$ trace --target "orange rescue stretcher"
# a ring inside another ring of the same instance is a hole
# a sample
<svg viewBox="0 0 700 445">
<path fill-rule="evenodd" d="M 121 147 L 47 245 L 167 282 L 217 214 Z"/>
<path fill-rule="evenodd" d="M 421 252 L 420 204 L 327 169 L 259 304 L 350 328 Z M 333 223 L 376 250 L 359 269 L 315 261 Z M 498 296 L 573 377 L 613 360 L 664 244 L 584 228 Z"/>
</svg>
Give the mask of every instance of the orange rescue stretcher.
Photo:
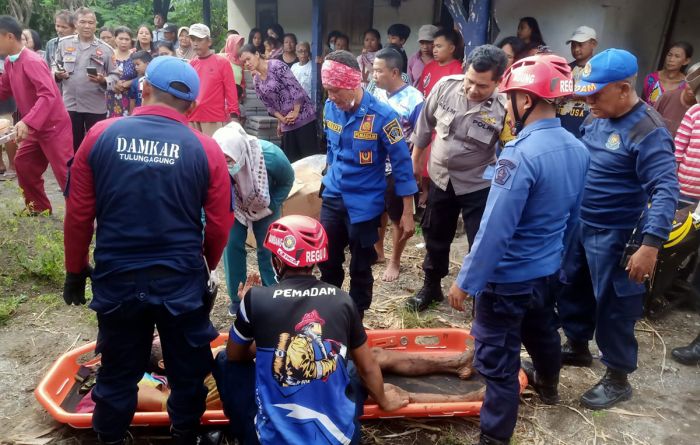
<svg viewBox="0 0 700 445">
<path fill-rule="evenodd" d="M 99 362 L 99 357 L 93 357 L 96 343 L 92 342 L 64 354 L 56 361 L 34 391 L 36 398 L 54 419 L 76 428 L 90 428 L 92 424 L 92 414 L 70 412 L 64 408 L 67 397 L 76 393 L 76 386 L 81 385 L 75 378 L 81 365 L 92 365 Z M 368 346 L 410 352 L 420 352 L 426 354 L 438 354 L 464 352 L 470 346 L 473 339 L 467 330 L 459 329 L 408 329 L 404 330 L 368 330 Z M 478 416 L 483 402 L 476 402 L 440 403 L 412 403 L 401 409 L 389 413 L 382 411 L 375 403 L 365 403 L 363 419 L 455 417 Z M 132 426 L 164 426 L 170 424 L 167 412 L 136 412 L 132 421 Z M 222 410 L 207 410 L 202 417 L 202 425 L 228 424 L 228 420 Z M 226 343 L 229 334 L 223 333 L 211 343 L 213 349 Z M 527 386 L 527 378 L 521 369 L 519 376 L 521 391 Z M 390 376 L 385 376 L 385 380 L 393 383 Z M 415 377 L 415 379 L 423 379 L 426 377 Z M 456 375 L 453 380 L 458 382 Z"/>
</svg>

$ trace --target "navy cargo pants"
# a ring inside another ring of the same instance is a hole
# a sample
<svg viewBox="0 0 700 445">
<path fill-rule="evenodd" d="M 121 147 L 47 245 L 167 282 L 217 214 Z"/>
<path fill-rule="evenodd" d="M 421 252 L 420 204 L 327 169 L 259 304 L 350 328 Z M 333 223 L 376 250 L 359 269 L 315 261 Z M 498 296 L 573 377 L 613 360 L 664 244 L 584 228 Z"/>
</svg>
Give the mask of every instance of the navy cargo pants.
<svg viewBox="0 0 700 445">
<path fill-rule="evenodd" d="M 474 366 L 486 380 L 486 391 L 480 415 L 481 432 L 493 438 L 508 442 L 512 435 L 517 421 L 520 387 L 519 380 L 521 343 L 525 346 L 532 359 L 534 367 L 538 374 L 544 377 L 557 377 L 560 369 L 560 342 L 557 319 L 554 310 L 554 289 L 557 282 L 554 275 L 519 283 L 497 284 L 489 283 L 484 291 L 474 301 L 475 314 L 471 333 L 475 339 L 475 349 Z"/>
<path fill-rule="evenodd" d="M 195 309 L 175 315 L 169 309 L 170 302 L 166 300 L 157 305 L 156 289 L 169 289 L 177 284 L 180 278 L 167 277 L 151 280 L 145 275 L 136 272 L 136 281 L 123 280 L 118 277 L 108 280 L 104 294 L 97 291 L 95 299 L 103 299 L 90 306 L 97 310 L 98 334 L 96 353 L 101 353 L 101 362 L 92 396 L 96 406 L 93 415 L 93 427 L 103 441 L 108 442 L 122 440 L 137 408 L 138 385 L 149 363 L 155 326 L 160 336 L 164 362 L 171 391 L 167 404 L 167 410 L 173 427 L 181 431 L 189 431 L 199 428 L 201 417 L 206 409 L 207 388 L 204 384 L 204 378 L 212 371 L 213 359 L 209 343 L 218 335 L 211 323 L 208 312 L 201 302 L 205 282 L 203 278 L 191 279 L 180 287 L 199 290 Z M 120 293 L 124 297 L 109 310 L 101 310 L 105 305 L 104 298 L 116 298 Z M 93 283 L 94 289 L 100 285 Z"/>
<path fill-rule="evenodd" d="M 328 239 L 328 260 L 318 264 L 321 272 L 321 280 L 338 287 L 342 287 L 345 275 L 343 264 L 345 260 L 345 248 L 349 246 L 351 258 L 349 267 L 350 279 L 350 287 L 349 292 L 361 315 L 370 307 L 373 294 L 373 278 L 371 266 L 375 263 L 377 256 L 374 245 L 378 240 L 378 230 L 380 223 L 380 215 L 370 220 L 352 224 L 342 198 L 330 198 L 324 197 L 321 210 L 320 221 L 326 231 Z"/>
<path fill-rule="evenodd" d="M 642 316 L 644 298 L 646 291 L 644 284 L 638 284 L 629 279 L 628 273 L 620 264 L 626 243 L 631 235 L 633 229 L 604 229 L 596 228 L 581 222 L 574 230 L 565 254 L 562 273 L 563 287 L 557 298 L 557 306 L 564 333 L 569 340 L 580 343 L 585 343 L 592 339 L 595 331 L 596 342 L 602 354 L 601 363 L 613 369 L 629 373 L 636 369 L 638 345 L 634 333 L 635 322 Z"/>
</svg>

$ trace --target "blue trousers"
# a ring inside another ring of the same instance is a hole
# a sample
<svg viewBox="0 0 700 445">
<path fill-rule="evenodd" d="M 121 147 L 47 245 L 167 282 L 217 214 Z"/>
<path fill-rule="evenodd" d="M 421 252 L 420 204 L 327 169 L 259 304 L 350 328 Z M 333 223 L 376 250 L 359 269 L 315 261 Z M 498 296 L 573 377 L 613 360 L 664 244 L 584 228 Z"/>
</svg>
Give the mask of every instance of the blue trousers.
<svg viewBox="0 0 700 445">
<path fill-rule="evenodd" d="M 213 375 L 216 381 L 223 407 L 224 413 L 230 420 L 230 434 L 243 445 L 255 445 L 259 444 L 254 422 L 257 411 L 255 392 L 256 379 L 254 362 L 231 362 L 227 360 L 225 351 L 221 351 L 216 357 Z M 350 377 L 350 385 L 357 401 L 355 415 L 355 433 L 350 444 L 360 444 L 361 430 L 359 419 L 363 413 L 364 401 L 367 397 L 367 390 L 362 386 L 361 380 L 353 363 L 348 361 L 348 373 Z"/>
<path fill-rule="evenodd" d="M 558 376 L 560 368 L 560 340 L 558 332 L 558 323 L 554 309 L 554 296 L 553 287 L 556 283 L 555 277 L 551 276 L 520 283 L 498 284 L 490 283 L 482 293 L 474 298 L 475 315 L 471 333 L 475 339 L 475 349 L 474 366 L 486 380 L 486 391 L 480 415 L 481 432 L 493 438 L 508 441 L 512 435 L 516 424 L 519 401 L 519 379 L 521 343 L 525 346 L 539 375 L 550 377 Z"/>
<path fill-rule="evenodd" d="M 174 317 L 163 304 L 157 305 L 135 299 L 123 303 L 110 313 L 97 313 L 98 325 L 97 353 L 101 353 L 101 365 L 92 394 L 95 405 L 93 416 L 93 427 L 103 441 L 122 440 L 137 408 L 138 383 L 142 378 L 149 362 L 155 325 L 158 329 L 171 392 L 167 404 L 167 410 L 173 427 L 184 432 L 199 428 L 201 417 L 206 409 L 207 388 L 204 384 L 205 377 L 211 372 L 213 363 L 209 343 L 216 335 L 209 319 L 209 315 L 204 307 Z"/>
<path fill-rule="evenodd" d="M 561 277 L 563 286 L 557 298 L 557 306 L 564 333 L 569 340 L 582 343 L 591 340 L 595 332 L 596 342 L 602 354 L 601 362 L 608 367 L 628 373 L 636 370 L 638 346 L 634 332 L 635 323 L 642 317 L 644 297 L 647 288 L 642 284 L 638 284 L 629 279 L 628 272 L 619 265 L 627 242 L 633 230 L 599 229 L 580 222 L 572 236 L 565 254 Z"/>
<path fill-rule="evenodd" d="M 240 283 L 245 283 L 247 275 L 246 252 L 245 245 L 248 228 L 236 220 L 230 231 L 228 242 L 224 251 L 223 258 L 224 267 L 227 287 L 230 299 L 236 303 L 239 299 L 237 294 Z M 258 266 L 263 286 L 269 286 L 277 283 L 271 261 L 271 252 L 263 246 L 267 231 L 270 225 L 280 217 L 281 210 L 278 209 L 270 215 L 260 220 L 251 223 L 256 242 Z"/>
<path fill-rule="evenodd" d="M 321 210 L 320 221 L 326 231 L 328 239 L 328 260 L 318 265 L 321 272 L 321 280 L 338 287 L 342 286 L 345 275 L 343 264 L 345 260 L 345 248 L 349 246 L 351 257 L 349 269 L 350 275 L 350 288 L 349 293 L 361 314 L 370 307 L 373 294 L 373 277 L 371 268 L 378 257 L 373 245 L 378 241 L 378 230 L 380 223 L 380 215 L 370 220 L 354 224 L 350 222 L 349 214 L 341 198 L 328 198 L 324 197 Z"/>
</svg>

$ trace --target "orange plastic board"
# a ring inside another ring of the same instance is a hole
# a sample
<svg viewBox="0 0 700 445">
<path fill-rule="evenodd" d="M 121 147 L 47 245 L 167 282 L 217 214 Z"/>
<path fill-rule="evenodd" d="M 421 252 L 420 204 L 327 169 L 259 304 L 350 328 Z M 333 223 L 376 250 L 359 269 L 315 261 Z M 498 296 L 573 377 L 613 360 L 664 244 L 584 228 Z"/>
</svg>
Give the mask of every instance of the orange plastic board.
<svg viewBox="0 0 700 445">
<path fill-rule="evenodd" d="M 92 426 L 92 414 L 67 412 L 61 405 L 76 383 L 75 376 L 81 364 L 93 363 L 99 359 L 86 360 L 85 356 L 94 353 L 96 343 L 92 342 L 62 355 L 53 365 L 34 391 L 35 395 L 40 404 L 59 422 L 68 424 L 76 428 L 88 428 Z M 381 330 L 367 331 L 369 346 L 409 352 L 422 352 L 426 354 L 440 354 L 465 351 L 472 339 L 467 330 L 458 329 L 411 329 L 407 330 Z M 478 416 L 481 406 L 481 402 L 410 404 L 402 409 L 389 413 L 383 412 L 376 404 L 365 404 L 363 419 L 380 419 L 409 417 L 420 418 L 431 417 Z M 167 412 L 136 412 L 131 425 L 138 426 L 161 426 L 170 424 Z M 202 418 L 202 424 L 208 425 L 229 423 L 222 410 L 207 410 Z M 222 345 L 227 340 L 228 334 L 223 332 L 212 344 L 212 348 Z M 527 384 L 525 374 L 521 371 L 519 376 L 521 392 Z"/>
</svg>

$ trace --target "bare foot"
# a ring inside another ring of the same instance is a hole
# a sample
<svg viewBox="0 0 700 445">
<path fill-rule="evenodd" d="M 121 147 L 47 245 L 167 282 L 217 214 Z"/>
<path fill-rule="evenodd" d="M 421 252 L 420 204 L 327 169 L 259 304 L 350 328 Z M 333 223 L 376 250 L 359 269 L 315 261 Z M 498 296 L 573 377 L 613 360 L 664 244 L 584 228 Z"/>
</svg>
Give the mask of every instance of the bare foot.
<svg viewBox="0 0 700 445">
<path fill-rule="evenodd" d="M 377 256 L 377 258 L 374 263 L 375 264 L 383 264 L 387 261 L 384 254 L 384 250 L 383 243 L 380 247 L 379 243 L 380 244 L 379 242 L 374 245 Z"/>
<path fill-rule="evenodd" d="M 474 351 L 471 349 L 465 351 L 460 355 L 459 360 L 459 365 L 457 369 L 457 373 L 460 379 L 466 380 L 470 378 L 474 371 L 473 365 Z"/>
<path fill-rule="evenodd" d="M 387 264 L 386 269 L 383 275 L 382 280 L 386 282 L 392 282 L 398 279 L 400 272 L 400 265 L 390 260 Z"/>
</svg>

